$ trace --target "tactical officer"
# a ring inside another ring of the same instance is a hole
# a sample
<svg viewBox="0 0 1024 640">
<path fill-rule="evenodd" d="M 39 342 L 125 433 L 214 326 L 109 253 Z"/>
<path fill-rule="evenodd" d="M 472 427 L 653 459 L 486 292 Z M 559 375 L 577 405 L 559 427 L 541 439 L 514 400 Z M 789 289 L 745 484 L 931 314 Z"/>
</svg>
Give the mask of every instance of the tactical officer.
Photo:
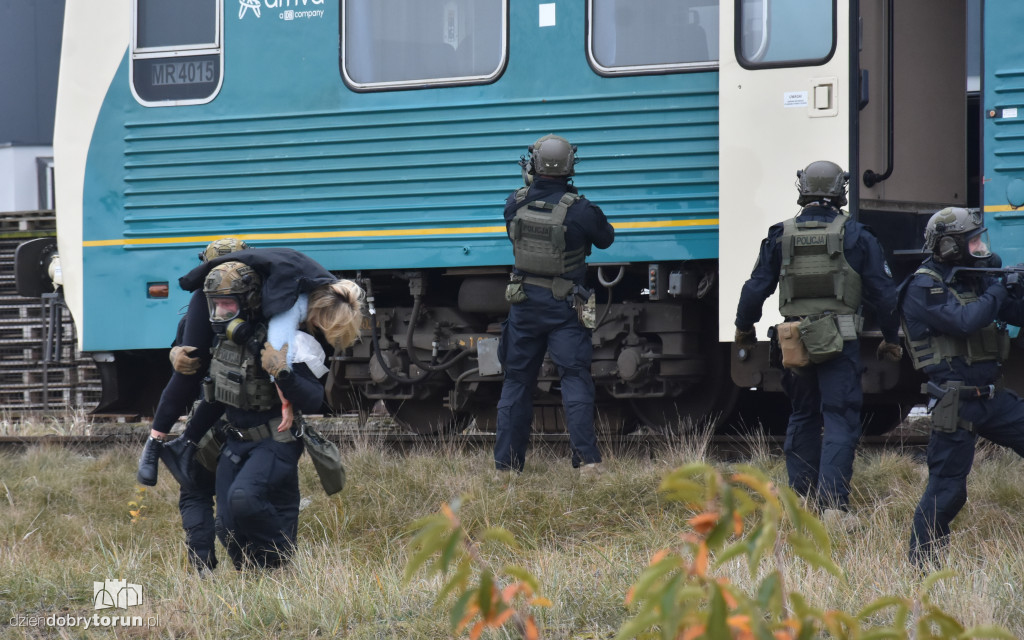
<svg viewBox="0 0 1024 640">
<path fill-rule="evenodd" d="M 924 249 L 932 254 L 900 288 L 900 307 L 908 351 L 914 367 L 929 376 L 925 389 L 929 394 L 933 428 L 927 454 L 929 477 L 927 487 L 914 513 L 909 558 L 923 568 L 936 559 L 950 532 L 950 524 L 967 500 L 967 476 L 973 464 L 976 438 L 979 434 L 1024 456 L 1024 404 L 1018 395 L 1000 386 L 1000 363 L 1009 355 L 1009 339 L 1005 324 L 1024 325 L 1024 302 L 991 273 L 961 271 L 966 267 L 987 266 L 999 260 L 990 251 L 981 213 L 961 208 L 945 208 L 934 214 L 926 225 Z"/>
<path fill-rule="evenodd" d="M 754 324 L 760 319 L 764 301 L 779 287 L 780 313 L 789 321 L 820 322 L 815 325 L 831 338 L 832 350 L 814 359 L 821 361 L 795 370 L 787 369 L 782 382 L 792 406 L 784 447 L 790 486 L 798 493 L 814 500 L 825 510 L 824 517 L 850 527 L 853 516 L 847 513 L 854 454 L 861 432 L 861 371 L 857 333 L 861 325 L 861 298 L 873 306 L 884 338 L 877 351 L 878 357 L 898 362 L 902 352 L 898 342 L 895 287 L 881 246 L 871 231 L 839 209 L 845 205 L 849 174 L 832 162 L 818 161 L 797 172 L 800 211 L 795 217 L 771 226 L 752 273 L 742 289 L 736 317 L 736 343 L 749 345 L 756 342 Z"/>
<path fill-rule="evenodd" d="M 305 361 L 323 363 L 323 350 L 310 359 L 298 353 L 290 363 L 285 350 L 274 349 L 266 339 L 266 323 L 260 311 L 261 278 L 251 266 L 230 260 L 213 268 L 203 282 L 215 338 L 209 377 L 204 384 L 205 399 L 224 405 L 226 440 L 217 469 L 217 531 L 236 568 L 281 566 L 289 560 L 296 540 L 299 504 L 298 461 L 303 449 L 297 426 L 282 430 L 282 400 L 277 391 L 299 412 L 316 412 L 323 402 L 323 388 Z"/>
<path fill-rule="evenodd" d="M 157 459 L 163 452 L 163 442 L 179 416 L 186 414 L 199 397 L 200 384 L 209 366 L 209 351 L 212 341 L 205 296 L 200 290 L 191 296 L 186 314 L 179 323 L 176 337 L 170 353 L 170 359 L 175 370 L 162 393 L 151 427 L 151 433 L 140 458 L 137 479 L 140 484 L 151 486 L 156 485 L 158 468 Z M 215 531 L 213 506 L 214 475 L 204 468 L 197 467 L 190 483 L 180 485 L 179 507 L 191 564 L 198 570 L 212 570 L 217 564 L 214 547 Z M 202 262 L 249 247 L 244 242 L 235 238 L 223 238 L 210 243 L 199 255 Z M 212 423 L 222 413 L 220 408 L 199 404 L 191 420 L 206 424 Z"/>
<path fill-rule="evenodd" d="M 533 419 L 532 395 L 546 350 L 559 370 L 563 403 L 572 450 L 572 465 L 586 473 L 598 473 L 601 459 L 593 426 L 595 391 L 590 371 L 592 354 L 591 329 L 582 325 L 580 311 L 590 294 L 584 294 L 585 261 L 593 245 L 603 250 L 613 244 L 614 230 L 599 207 L 582 197 L 571 183 L 577 148 L 562 137 L 546 134 L 528 148 L 529 160 L 522 161 L 528 186 L 509 195 L 503 212 L 515 257 L 515 267 L 506 294 L 512 305 L 501 336 L 499 355 L 506 375 L 497 409 L 497 433 L 494 454 L 496 469 L 522 472 Z"/>
</svg>

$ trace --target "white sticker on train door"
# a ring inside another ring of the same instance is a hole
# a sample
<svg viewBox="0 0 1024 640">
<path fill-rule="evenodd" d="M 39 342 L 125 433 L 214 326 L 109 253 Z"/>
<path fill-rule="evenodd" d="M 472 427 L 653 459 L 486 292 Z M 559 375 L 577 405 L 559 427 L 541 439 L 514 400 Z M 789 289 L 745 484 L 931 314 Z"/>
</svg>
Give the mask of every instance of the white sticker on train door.
<svg viewBox="0 0 1024 640">
<path fill-rule="evenodd" d="M 556 4 L 554 3 L 539 4 L 539 27 L 547 27 L 556 25 Z"/>
</svg>

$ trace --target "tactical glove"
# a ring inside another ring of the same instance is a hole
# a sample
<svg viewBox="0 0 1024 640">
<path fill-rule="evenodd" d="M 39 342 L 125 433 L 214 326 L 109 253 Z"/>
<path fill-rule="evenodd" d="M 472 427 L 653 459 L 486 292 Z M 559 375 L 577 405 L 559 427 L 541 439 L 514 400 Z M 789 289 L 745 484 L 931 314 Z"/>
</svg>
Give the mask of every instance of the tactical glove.
<svg viewBox="0 0 1024 640">
<path fill-rule="evenodd" d="M 755 346 L 757 341 L 756 334 L 756 329 L 752 327 L 752 328 L 748 330 L 736 329 L 734 341 L 737 345 L 744 346 Z"/>
<path fill-rule="evenodd" d="M 265 342 L 261 355 L 261 364 L 263 369 L 272 376 L 276 377 L 286 377 L 292 372 L 287 362 L 287 357 L 288 345 L 286 344 L 279 350 L 275 349 L 269 342 Z"/>
<path fill-rule="evenodd" d="M 200 358 L 196 357 L 190 357 L 191 353 L 195 352 L 198 348 L 191 346 L 176 346 L 171 348 L 168 356 L 174 370 L 179 373 L 185 375 L 193 375 L 199 371 L 201 364 Z"/>
<path fill-rule="evenodd" d="M 899 344 L 890 343 L 884 340 L 879 345 L 876 352 L 877 359 L 892 362 L 898 362 L 902 359 L 903 349 Z"/>
</svg>

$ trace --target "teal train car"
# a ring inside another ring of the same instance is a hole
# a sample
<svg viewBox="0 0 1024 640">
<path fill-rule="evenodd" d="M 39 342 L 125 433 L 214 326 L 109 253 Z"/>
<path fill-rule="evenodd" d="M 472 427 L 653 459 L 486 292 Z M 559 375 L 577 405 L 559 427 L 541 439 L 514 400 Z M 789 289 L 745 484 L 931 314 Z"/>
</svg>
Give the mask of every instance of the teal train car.
<svg viewBox="0 0 1024 640">
<path fill-rule="evenodd" d="M 292 246 L 372 291 L 376 313 L 360 344 L 333 359 L 327 394 L 334 409 L 368 408 L 380 399 L 402 424 L 419 433 L 456 428 L 472 415 L 482 429 L 491 428 L 501 377 L 492 353 L 507 307 L 502 295 L 512 257 L 501 214 L 505 197 L 523 183 L 517 160 L 538 136 L 556 132 L 579 146 L 575 185 L 603 209 L 616 229 L 616 242 L 589 258 L 601 325 L 595 332 L 593 374 L 608 429 L 693 423 L 770 406 L 779 392 L 778 373 L 767 366 L 767 343 L 740 355 L 729 344 L 738 293 L 769 224 L 796 213 L 794 172 L 814 160 L 831 159 L 852 171 L 850 210 L 876 228 L 898 273 L 918 257 L 924 220 L 941 205 L 985 207 L 1001 253 L 1021 259 L 1017 207 L 1024 203 L 1017 110 L 1023 84 L 1016 27 L 1024 24 L 1024 6 L 1010 0 L 930 2 L 921 0 L 296 0 L 100 0 L 67 5 L 55 132 L 59 253 L 64 292 L 83 350 L 93 352 L 104 376 L 103 409 L 150 410 L 163 380 L 165 352 L 188 296 L 175 285 L 208 241 L 230 234 L 260 246 Z M 872 429 L 892 427 L 919 398 L 910 369 L 866 358 L 863 378 Z M 560 431 L 557 373 L 546 364 L 537 389 L 537 429 Z M 879 338 L 868 312 L 863 349 L 872 354 Z M 759 335 L 774 321 L 769 301 Z"/>
</svg>

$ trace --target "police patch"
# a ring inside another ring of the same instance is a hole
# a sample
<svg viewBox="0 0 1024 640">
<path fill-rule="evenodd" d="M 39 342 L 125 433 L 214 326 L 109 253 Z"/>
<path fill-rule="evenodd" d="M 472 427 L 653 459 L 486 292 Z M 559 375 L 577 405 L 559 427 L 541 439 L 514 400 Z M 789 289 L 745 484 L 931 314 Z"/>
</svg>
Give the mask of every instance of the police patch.
<svg viewBox="0 0 1024 640">
<path fill-rule="evenodd" d="M 887 262 L 883 260 L 883 270 L 886 275 L 890 278 L 892 278 L 892 273 L 890 268 Z"/>
</svg>

